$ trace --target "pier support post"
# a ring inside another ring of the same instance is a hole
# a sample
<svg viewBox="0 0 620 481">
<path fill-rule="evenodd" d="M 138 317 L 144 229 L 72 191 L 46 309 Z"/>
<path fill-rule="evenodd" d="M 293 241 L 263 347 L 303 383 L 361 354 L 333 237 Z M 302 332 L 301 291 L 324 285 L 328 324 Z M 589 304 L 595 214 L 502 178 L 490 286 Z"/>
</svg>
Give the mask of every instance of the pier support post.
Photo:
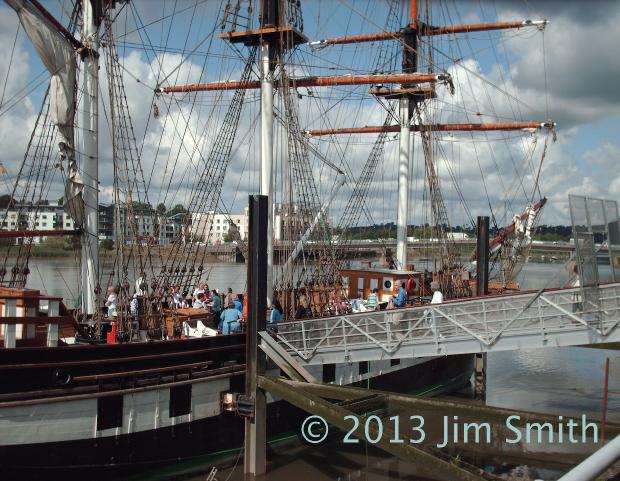
<svg viewBox="0 0 620 481">
<path fill-rule="evenodd" d="M 474 370 L 474 388 L 475 398 L 478 400 L 486 400 L 486 383 L 487 361 L 487 353 L 475 353 Z"/>
<path fill-rule="evenodd" d="M 488 294 L 489 264 L 489 216 L 478 216 L 477 221 L 477 266 L 477 296 L 483 296 Z"/>
<path fill-rule="evenodd" d="M 4 324 L 4 348 L 16 348 L 16 323 L 11 324 Z M 17 312 L 16 305 L 16 299 L 5 299 L 4 312 L 4 317 L 15 317 Z"/>
<path fill-rule="evenodd" d="M 25 326 L 25 339 L 34 339 L 36 336 L 36 324 L 28 322 Z M 27 318 L 33 318 L 37 316 L 38 310 L 36 307 L 28 306 L 30 307 L 25 307 L 25 314 Z"/>
<path fill-rule="evenodd" d="M 48 347 L 58 347 L 59 331 L 59 327 L 57 323 L 51 323 L 47 325 L 47 343 L 46 343 Z M 48 314 L 49 317 L 57 317 L 59 314 L 59 301 L 53 300 L 49 301 Z"/>
<path fill-rule="evenodd" d="M 247 279 L 248 283 L 248 318 L 246 322 L 246 395 L 251 397 L 255 401 L 254 417 L 245 419 L 245 435 L 244 474 L 260 475 L 266 473 L 266 402 L 265 391 L 258 387 L 258 376 L 265 375 L 266 356 L 258 349 L 258 332 L 266 330 L 267 271 L 267 237 L 269 209 L 268 196 L 260 195 L 254 195 L 250 197 L 249 210 L 249 238 Z"/>
</svg>

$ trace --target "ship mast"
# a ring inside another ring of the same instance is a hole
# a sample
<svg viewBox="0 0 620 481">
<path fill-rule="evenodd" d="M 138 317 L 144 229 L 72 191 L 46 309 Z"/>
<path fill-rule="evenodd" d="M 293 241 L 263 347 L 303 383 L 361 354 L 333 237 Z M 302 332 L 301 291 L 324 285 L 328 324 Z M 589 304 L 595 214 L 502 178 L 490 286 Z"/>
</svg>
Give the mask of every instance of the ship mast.
<svg viewBox="0 0 620 481">
<path fill-rule="evenodd" d="M 85 315 L 94 315 L 98 305 L 99 291 L 98 240 L 98 50 L 97 13 L 96 4 L 100 0 L 82 0 L 83 24 L 83 42 L 86 48 L 82 49 L 83 71 L 82 137 L 83 141 L 82 167 L 84 187 L 83 192 L 84 212 L 81 254 L 82 266 L 82 307 Z"/>
<path fill-rule="evenodd" d="M 432 26 L 419 21 L 417 0 L 409 0 L 409 21 L 407 26 L 398 32 L 386 32 L 322 40 L 308 43 L 314 47 L 381 40 L 400 40 L 403 44 L 402 72 L 397 74 L 333 76 L 290 78 L 296 87 L 327 87 L 341 85 L 360 85 L 401 84 L 400 89 L 371 89 L 373 94 L 399 100 L 399 124 L 392 126 L 329 129 L 309 131 L 310 135 L 396 131 L 400 132 L 399 153 L 397 225 L 397 263 L 399 268 L 407 269 L 407 253 L 406 249 L 408 204 L 411 156 L 411 131 L 446 130 L 471 131 L 511 130 L 553 128 L 553 122 L 543 122 L 488 124 L 452 124 L 432 125 L 412 124 L 413 114 L 419 103 L 435 96 L 433 84 L 444 82 L 453 90 L 450 74 L 444 73 L 417 73 L 419 38 L 464 32 L 530 27 L 544 28 L 548 21 L 523 21 L 445 26 Z M 284 24 L 280 17 L 280 2 L 276 0 L 261 0 L 261 24 L 259 29 L 240 32 L 230 32 L 218 36 L 234 43 L 243 43 L 247 45 L 259 45 L 261 53 L 261 81 L 245 82 L 231 81 L 163 87 L 157 90 L 163 93 L 175 93 L 228 90 L 241 88 L 261 90 L 261 194 L 269 196 L 271 209 L 269 220 L 269 235 L 272 236 L 273 216 L 273 88 L 281 88 L 280 82 L 273 80 L 273 58 L 284 48 L 307 42 L 304 36 L 292 26 Z M 272 280 L 272 264 L 273 256 L 270 236 L 269 247 L 269 276 Z M 291 40 L 283 43 L 282 38 L 288 35 Z M 432 84 L 429 88 L 419 84 Z"/>
<path fill-rule="evenodd" d="M 273 242 L 274 209 L 273 176 L 273 155 L 274 147 L 273 143 L 274 87 L 272 63 L 270 57 L 272 48 L 268 37 L 261 36 L 259 41 L 261 108 L 261 145 L 260 194 L 267 197 L 268 207 L 267 242 L 267 306 L 271 306 L 273 287 L 273 255 L 274 251 Z M 264 28 L 277 25 L 277 10 L 279 6 L 277 0 L 262 0 L 261 5 L 260 27 Z"/>
<path fill-rule="evenodd" d="M 401 269 L 407 269 L 407 235 L 411 156 L 412 152 L 411 146 L 410 129 L 411 114 L 415 105 L 414 96 L 407 92 L 408 84 L 401 84 L 405 93 L 401 94 L 399 100 L 399 122 L 400 126 L 399 147 L 398 190 L 397 224 L 397 240 L 396 253 L 397 267 Z M 404 29 L 402 70 L 404 74 L 410 74 L 417 71 L 417 0 L 410 0 L 409 26 Z"/>
</svg>

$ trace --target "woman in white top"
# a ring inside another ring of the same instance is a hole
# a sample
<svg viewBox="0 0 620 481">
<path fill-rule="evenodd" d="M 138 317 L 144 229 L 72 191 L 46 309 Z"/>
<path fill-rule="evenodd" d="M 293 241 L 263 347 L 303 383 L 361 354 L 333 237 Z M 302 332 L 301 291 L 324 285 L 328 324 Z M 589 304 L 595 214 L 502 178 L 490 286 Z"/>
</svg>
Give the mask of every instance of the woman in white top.
<svg viewBox="0 0 620 481">
<path fill-rule="evenodd" d="M 432 282 L 431 283 L 431 290 L 433 291 L 433 295 L 431 300 L 431 304 L 439 304 L 443 302 L 443 295 L 441 291 L 440 290 L 440 286 L 438 282 L 434 281 Z"/>
<path fill-rule="evenodd" d="M 113 287 L 109 287 L 107 291 L 108 292 L 108 296 L 107 300 L 105 304 L 107 308 L 108 317 L 115 317 L 117 313 L 117 290 Z"/>
</svg>

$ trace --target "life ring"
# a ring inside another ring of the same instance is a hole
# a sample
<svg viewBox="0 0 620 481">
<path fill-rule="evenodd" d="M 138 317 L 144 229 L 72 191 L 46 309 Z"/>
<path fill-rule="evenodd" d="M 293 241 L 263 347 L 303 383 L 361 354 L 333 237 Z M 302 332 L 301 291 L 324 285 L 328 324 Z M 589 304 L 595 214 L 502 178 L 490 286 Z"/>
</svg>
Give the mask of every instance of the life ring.
<svg viewBox="0 0 620 481">
<path fill-rule="evenodd" d="M 65 386 L 69 384 L 71 382 L 72 378 L 71 374 L 67 371 L 63 370 L 55 370 L 53 374 L 53 377 L 56 384 L 61 386 Z"/>
</svg>

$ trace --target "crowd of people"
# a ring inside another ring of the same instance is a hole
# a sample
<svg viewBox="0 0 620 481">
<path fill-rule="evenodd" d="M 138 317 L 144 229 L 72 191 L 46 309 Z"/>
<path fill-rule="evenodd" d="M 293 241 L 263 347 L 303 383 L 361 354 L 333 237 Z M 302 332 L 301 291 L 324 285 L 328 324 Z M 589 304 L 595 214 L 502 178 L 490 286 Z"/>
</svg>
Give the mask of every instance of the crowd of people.
<svg viewBox="0 0 620 481">
<path fill-rule="evenodd" d="M 165 307 L 178 309 L 191 308 L 208 310 L 213 323 L 213 328 L 224 334 L 241 331 L 243 322 L 247 317 L 247 304 L 244 297 L 237 294 L 230 288 L 221 292 L 216 289 L 210 289 L 208 283 L 201 283 L 191 292 L 181 292 L 178 286 L 171 286 L 165 301 Z M 336 310 L 336 315 L 346 313 L 347 309 L 354 312 L 382 309 L 378 288 L 374 288 L 369 294 L 367 299 L 347 300 L 344 289 L 336 290 L 330 301 L 330 309 Z M 143 271 L 136 280 L 134 293 L 129 306 L 129 313 L 137 319 L 143 313 L 148 297 L 148 286 L 146 282 L 146 275 Z M 387 308 L 400 308 L 408 305 L 410 294 L 417 288 L 413 276 L 409 281 L 396 285 L 394 293 L 387 304 Z M 285 314 L 277 293 L 273 293 L 268 322 L 270 329 L 277 330 L 277 324 L 285 319 Z M 108 287 L 105 309 L 109 318 L 114 319 L 118 314 L 119 292 L 118 287 Z M 305 319 L 315 317 L 309 298 L 305 295 L 300 295 L 296 304 L 294 319 Z M 431 305 L 443 302 L 443 296 L 438 282 L 434 281 L 430 285 L 432 293 Z"/>
</svg>

